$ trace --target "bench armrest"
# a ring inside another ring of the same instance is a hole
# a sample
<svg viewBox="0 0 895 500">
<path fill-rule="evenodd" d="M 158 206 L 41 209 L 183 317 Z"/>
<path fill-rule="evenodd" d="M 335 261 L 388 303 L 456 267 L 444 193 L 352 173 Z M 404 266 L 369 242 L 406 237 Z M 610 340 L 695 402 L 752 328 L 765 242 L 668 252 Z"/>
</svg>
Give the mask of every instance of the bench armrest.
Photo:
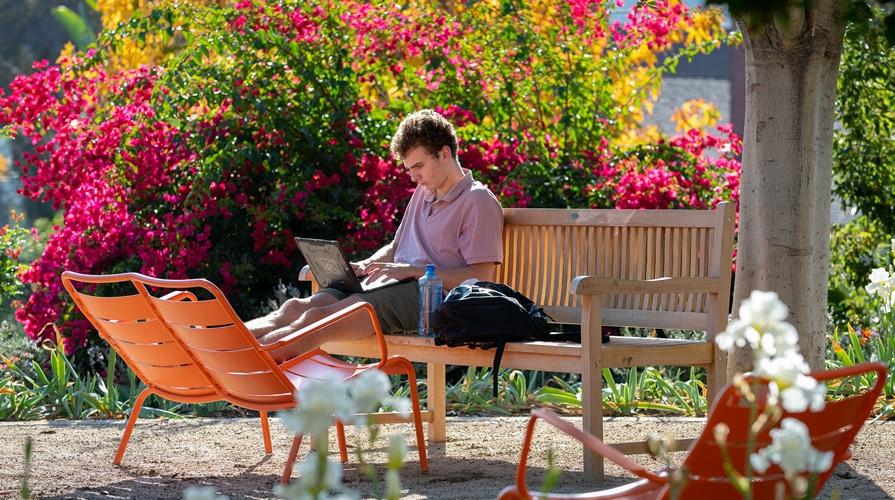
<svg viewBox="0 0 895 500">
<path fill-rule="evenodd" d="M 308 265 L 306 265 L 299 271 L 298 278 L 299 281 L 315 281 L 313 276 Z"/>
<path fill-rule="evenodd" d="M 634 280 L 585 276 L 579 276 L 572 279 L 570 286 L 570 293 L 577 295 L 598 295 L 616 293 L 698 293 L 702 292 L 713 293 L 718 293 L 720 288 L 720 278 L 701 278 L 667 277 L 645 280 Z"/>
</svg>

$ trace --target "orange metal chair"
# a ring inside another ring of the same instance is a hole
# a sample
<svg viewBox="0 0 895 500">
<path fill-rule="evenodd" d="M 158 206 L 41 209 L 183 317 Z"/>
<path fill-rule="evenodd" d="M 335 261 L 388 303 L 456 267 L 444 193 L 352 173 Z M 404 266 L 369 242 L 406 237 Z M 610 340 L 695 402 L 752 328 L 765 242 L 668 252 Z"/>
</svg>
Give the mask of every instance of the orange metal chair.
<svg viewBox="0 0 895 500">
<path fill-rule="evenodd" d="M 235 312 L 221 291 L 212 283 L 203 279 L 175 280 L 156 279 L 135 273 L 99 276 L 65 272 L 62 277 L 64 286 L 80 309 L 147 387 L 136 400 L 114 461 L 119 464 L 143 402 L 151 393 L 177 402 L 203 402 L 225 400 L 239 406 L 260 412 L 266 453 L 271 453 L 268 419 L 268 412 L 293 408 L 295 404 L 294 394 L 304 379 L 336 376 L 344 380 L 375 367 L 385 373 L 408 375 L 421 470 L 426 473 L 428 467 L 416 379 L 412 364 L 403 357 L 388 356 L 387 347 L 374 311 L 368 303 L 358 303 L 271 344 L 260 345 Z M 304 333 L 325 328 L 353 315 L 367 313 L 382 349 L 379 363 L 364 365 L 349 364 L 332 357 L 321 349 L 316 349 L 279 364 L 267 353 L 286 344 Z M 131 284 L 137 293 L 123 296 L 101 297 L 76 290 L 74 283 L 101 284 Z M 290 477 L 302 436 L 295 436 L 283 476 L 284 483 Z M 341 422 L 336 422 L 341 461 L 347 461 L 344 431 Z M 200 301 L 190 290 L 204 290 L 213 298 Z M 151 294 L 150 290 L 172 290 L 161 298 Z"/>
<path fill-rule="evenodd" d="M 652 472 L 645 469 L 612 447 L 564 420 L 555 413 L 546 409 L 535 409 L 530 419 L 517 471 L 516 484 L 506 487 L 499 495 L 500 500 L 518 500 L 534 498 L 559 499 L 619 499 L 635 500 L 670 498 L 670 486 L 667 471 Z M 567 434 L 582 442 L 585 446 L 609 459 L 642 479 L 622 486 L 595 492 L 572 494 L 542 493 L 529 491 L 526 485 L 526 470 L 533 432 L 538 419 L 543 419 Z M 733 488 L 724 469 L 724 461 L 714 435 L 714 427 L 722 422 L 731 429 L 726 441 L 732 464 L 741 473 L 745 466 L 749 420 L 749 407 L 744 404 L 735 387 L 727 385 L 714 403 L 703 432 L 690 447 L 682 465 L 688 472 L 688 478 L 677 498 L 740 498 Z M 823 487 L 836 465 L 850 457 L 849 446 L 868 417 L 883 388 L 886 376 L 886 367 L 880 363 L 869 363 L 861 365 L 811 374 L 819 380 L 828 382 L 876 373 L 875 385 L 862 393 L 839 400 L 828 401 L 823 412 L 784 413 L 782 418 L 790 417 L 799 419 L 808 426 L 813 446 L 819 450 L 833 452 L 833 467 L 818 476 L 815 493 Z M 763 474 L 753 474 L 753 498 L 775 498 L 776 483 L 783 479 L 783 472 L 776 466 L 772 466 Z M 770 443 L 768 430 L 758 436 L 756 450 Z"/>
</svg>

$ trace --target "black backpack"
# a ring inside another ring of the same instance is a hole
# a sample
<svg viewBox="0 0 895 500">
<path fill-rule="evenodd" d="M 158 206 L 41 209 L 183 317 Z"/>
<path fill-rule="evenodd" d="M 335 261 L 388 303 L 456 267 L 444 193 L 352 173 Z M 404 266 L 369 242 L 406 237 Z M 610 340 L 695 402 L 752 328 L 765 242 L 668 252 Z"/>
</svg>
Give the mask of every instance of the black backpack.
<svg viewBox="0 0 895 500">
<path fill-rule="evenodd" d="M 552 319 L 543 310 L 526 297 L 506 285 L 481 281 L 471 285 L 460 285 L 451 290 L 435 313 L 433 324 L 436 345 L 446 345 L 450 347 L 465 346 L 484 349 L 497 348 L 494 359 L 492 375 L 493 379 L 492 388 L 493 396 L 497 397 L 498 375 L 499 364 L 507 342 L 537 340 L 571 340 L 580 341 L 580 334 L 550 334 L 547 323 Z"/>
</svg>

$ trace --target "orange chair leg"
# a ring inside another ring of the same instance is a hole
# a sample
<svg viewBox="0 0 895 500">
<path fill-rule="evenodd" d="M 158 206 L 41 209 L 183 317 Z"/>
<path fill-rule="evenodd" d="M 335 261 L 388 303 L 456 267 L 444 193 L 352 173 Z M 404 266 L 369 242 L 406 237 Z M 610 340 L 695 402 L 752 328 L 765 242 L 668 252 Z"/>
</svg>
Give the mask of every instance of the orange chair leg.
<svg viewBox="0 0 895 500">
<path fill-rule="evenodd" d="M 385 373 L 403 374 L 407 374 L 410 387 L 412 408 L 414 419 L 419 457 L 421 470 L 424 473 L 428 472 L 428 464 L 425 440 L 422 423 L 421 411 L 416 378 L 414 369 L 412 363 L 403 358 L 390 358 L 384 368 Z M 388 366 L 395 363 L 396 367 Z"/>
<path fill-rule="evenodd" d="M 348 463 L 348 455 L 347 451 L 345 431 L 344 426 L 341 421 L 336 420 L 335 424 L 337 432 L 338 442 L 340 457 L 342 463 Z"/>
<path fill-rule="evenodd" d="M 270 455 L 272 452 L 272 446 L 270 434 L 268 415 L 268 411 L 260 411 L 260 417 L 263 436 L 265 453 Z"/>
<path fill-rule="evenodd" d="M 135 424 L 145 400 L 148 396 L 152 394 L 152 390 L 148 388 L 142 391 L 138 396 L 135 401 L 123 435 L 113 461 L 114 465 L 119 465 L 122 459 Z"/>
<path fill-rule="evenodd" d="M 288 485 L 290 479 L 292 474 L 294 464 L 296 460 L 298 451 L 300 447 L 303 437 L 303 435 L 299 434 L 294 438 L 287 460 L 281 482 L 284 485 Z"/>
</svg>

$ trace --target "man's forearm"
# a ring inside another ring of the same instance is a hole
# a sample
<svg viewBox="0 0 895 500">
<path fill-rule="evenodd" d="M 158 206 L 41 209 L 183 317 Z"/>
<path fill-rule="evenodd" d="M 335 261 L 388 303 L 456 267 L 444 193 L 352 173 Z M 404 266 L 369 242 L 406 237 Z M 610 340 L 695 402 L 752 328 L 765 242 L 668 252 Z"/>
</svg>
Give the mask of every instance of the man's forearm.
<svg viewBox="0 0 895 500">
<path fill-rule="evenodd" d="M 496 263 L 481 263 L 453 269 L 439 268 L 435 272 L 442 281 L 445 290 L 452 289 L 467 279 L 486 280 L 493 280 L 495 275 Z M 409 264 L 378 261 L 366 264 L 364 270 L 370 279 L 374 281 L 383 277 L 387 277 L 399 280 L 418 279 L 424 275 L 425 267 L 409 265 Z"/>
<path fill-rule="evenodd" d="M 357 263 L 361 265 L 365 266 L 373 262 L 394 262 L 394 240 L 378 250 L 371 256 Z"/>
<path fill-rule="evenodd" d="M 481 281 L 493 281 L 496 268 L 496 264 L 492 263 L 475 264 L 461 268 L 449 269 L 437 269 L 436 273 L 441 278 L 445 292 L 459 285 L 464 281 L 471 279 L 475 279 Z"/>
</svg>

